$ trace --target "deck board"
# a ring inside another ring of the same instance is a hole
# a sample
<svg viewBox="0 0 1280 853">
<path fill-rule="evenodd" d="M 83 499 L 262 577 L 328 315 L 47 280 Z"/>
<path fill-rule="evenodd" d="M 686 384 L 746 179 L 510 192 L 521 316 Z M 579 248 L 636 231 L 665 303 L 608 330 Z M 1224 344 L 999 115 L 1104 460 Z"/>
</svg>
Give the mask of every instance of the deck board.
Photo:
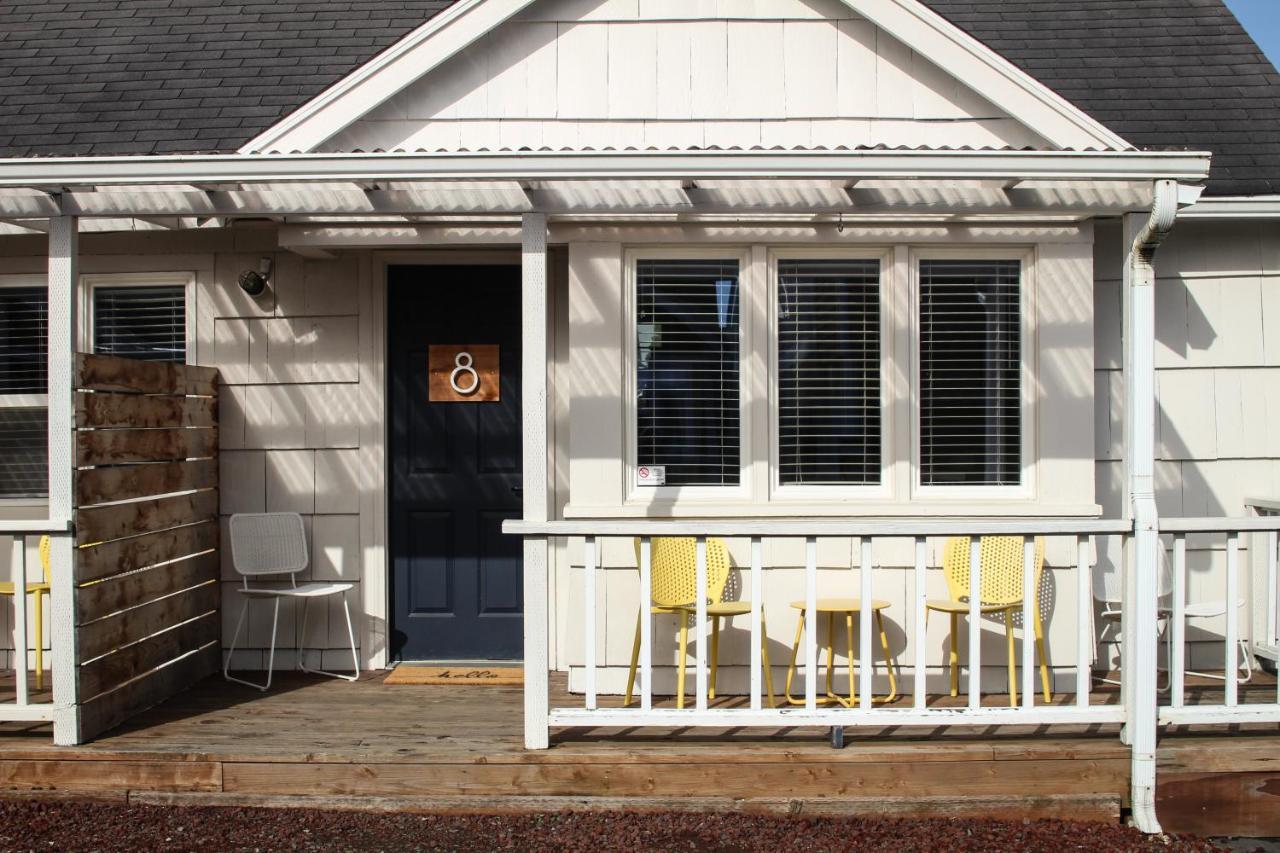
<svg viewBox="0 0 1280 853">
<path fill-rule="evenodd" d="M 54 748 L 46 726 L 12 724 L 0 731 L 0 792 L 126 797 L 129 801 L 467 810 L 558 808 L 686 808 L 816 814 L 917 814 L 1117 820 L 1128 795 L 1129 755 L 1113 726 L 1056 727 L 1050 736 L 1034 727 L 953 727 L 922 730 L 849 730 L 846 749 L 831 750 L 825 731 L 811 728 L 745 729 L 647 729 L 587 728 L 555 731 L 548 751 L 523 750 L 521 687 L 384 685 L 380 672 L 353 684 L 283 672 L 267 694 L 212 677 L 82 747 Z M 1190 729 L 1161 740 L 1162 776 L 1181 785 L 1193 774 L 1217 774 L 1208 783 L 1227 801 L 1245 774 L 1275 775 L 1280 757 L 1280 727 L 1255 726 L 1252 732 L 1209 736 Z M 567 695 L 564 675 L 552 674 L 553 703 L 578 706 L 582 698 Z M 1115 691 L 1098 690 L 1092 700 L 1115 702 Z M 716 701 L 740 705 L 740 696 Z"/>
</svg>

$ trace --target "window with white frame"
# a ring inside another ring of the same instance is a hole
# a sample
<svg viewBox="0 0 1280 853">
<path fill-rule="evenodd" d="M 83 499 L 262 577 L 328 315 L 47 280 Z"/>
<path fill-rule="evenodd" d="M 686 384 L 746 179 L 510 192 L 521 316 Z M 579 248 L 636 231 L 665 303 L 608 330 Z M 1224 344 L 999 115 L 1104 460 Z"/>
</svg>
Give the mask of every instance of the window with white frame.
<svg viewBox="0 0 1280 853">
<path fill-rule="evenodd" d="M 743 472 L 768 471 L 770 500 L 807 500 L 819 495 L 880 499 L 959 496 L 959 487 L 979 488 L 990 497 L 1027 497 L 1026 376 L 1024 275 L 1030 254 L 969 249 L 912 251 L 911 309 L 894 318 L 891 251 L 790 248 L 766 251 L 767 266 L 746 265 L 747 251 L 645 250 L 628 255 L 633 284 L 631 317 L 633 402 L 630 411 L 636 481 L 644 486 L 642 469 L 661 469 L 668 487 L 743 487 L 689 495 L 748 499 L 766 484 L 743 479 Z M 767 405 L 771 434 L 754 442 L 744 433 L 748 411 Z M 768 382 L 743 381 L 742 364 L 769 364 Z M 895 400 L 902 400 L 903 440 L 892 442 Z M 767 301 L 750 297 L 756 287 L 769 287 Z M 900 332 L 902 350 L 892 344 Z"/>
<path fill-rule="evenodd" d="M 662 470 L 664 486 L 735 486 L 740 483 L 741 433 L 739 261 L 735 258 L 639 258 L 635 263 L 635 455 L 637 471 Z"/>
<path fill-rule="evenodd" d="M 1015 486 L 1021 484 L 1022 458 L 1022 405 L 1021 262 L 1017 260 L 975 259 L 920 259 L 918 272 L 919 424 L 919 479 L 921 486 Z"/>
<path fill-rule="evenodd" d="M 776 261 L 777 478 L 780 485 L 873 485 L 881 483 L 882 434 L 880 261 L 876 259 L 782 257 Z"/>
<path fill-rule="evenodd" d="M 42 498 L 47 495 L 47 289 L 42 282 L 21 280 L 15 283 L 0 285 L 0 499 Z"/>
</svg>

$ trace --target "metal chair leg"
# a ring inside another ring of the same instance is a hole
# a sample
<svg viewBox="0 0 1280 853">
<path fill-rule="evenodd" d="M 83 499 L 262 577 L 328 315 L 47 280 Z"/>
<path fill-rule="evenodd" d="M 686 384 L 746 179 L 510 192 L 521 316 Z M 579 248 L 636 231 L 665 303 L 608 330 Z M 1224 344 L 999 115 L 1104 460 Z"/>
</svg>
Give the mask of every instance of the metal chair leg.
<svg viewBox="0 0 1280 853">
<path fill-rule="evenodd" d="M 249 600 L 246 596 L 243 601 L 240 615 L 229 647 L 224 665 L 224 679 L 257 689 L 264 692 L 269 689 L 271 681 L 271 663 L 268 664 L 268 673 L 266 683 L 260 684 L 229 675 L 230 666 L 241 630 L 244 625 L 247 614 Z M 275 639 L 275 620 L 273 619 L 271 654 L 271 659 L 273 662 Z M 279 599 L 275 598 L 275 612 L 278 616 Z"/>
<path fill-rule="evenodd" d="M 305 628 L 306 606 L 308 600 L 304 598 L 303 626 L 304 630 L 303 639 L 299 642 L 298 657 L 299 669 L 309 674 L 316 674 L 353 682 L 358 680 L 360 671 L 349 607 L 349 601 L 344 591 L 342 598 L 353 658 L 353 675 L 327 671 L 322 668 L 310 669 L 302 663 L 303 658 L 301 645 L 305 640 Z"/>
</svg>

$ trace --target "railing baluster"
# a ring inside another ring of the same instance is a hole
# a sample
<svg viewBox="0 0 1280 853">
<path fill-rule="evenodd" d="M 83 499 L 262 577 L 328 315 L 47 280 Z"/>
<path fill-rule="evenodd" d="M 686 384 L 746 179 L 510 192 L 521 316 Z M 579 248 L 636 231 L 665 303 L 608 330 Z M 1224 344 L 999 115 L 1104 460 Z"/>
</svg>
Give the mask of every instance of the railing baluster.
<svg viewBox="0 0 1280 853">
<path fill-rule="evenodd" d="M 977 710 L 981 704 L 981 653 L 980 649 L 981 633 L 981 537 L 973 536 L 970 541 L 969 616 L 968 649 L 969 670 L 968 685 L 968 707 L 972 710 Z"/>
<path fill-rule="evenodd" d="M 597 542 L 595 536 L 586 536 L 584 544 L 585 627 L 585 701 L 587 710 L 597 709 L 596 660 L 597 628 L 596 590 Z"/>
<path fill-rule="evenodd" d="M 922 709 L 926 707 L 926 611 L 927 589 L 926 564 L 926 537 L 916 537 L 914 541 L 914 630 L 912 642 L 914 647 L 913 678 L 913 708 Z"/>
<path fill-rule="evenodd" d="M 1225 705 L 1232 708 L 1238 704 L 1238 674 L 1237 657 L 1239 653 L 1238 646 L 1238 564 L 1240 534 L 1236 532 L 1229 532 L 1227 538 L 1226 567 L 1226 625 L 1224 674 L 1225 684 Z"/>
<path fill-rule="evenodd" d="M 1023 592 L 1022 611 L 1023 633 L 1022 656 L 1022 704 L 1024 709 L 1031 710 L 1035 706 L 1036 684 L 1034 615 L 1038 591 L 1035 586 L 1035 538 L 1031 536 L 1023 536 Z"/>
<path fill-rule="evenodd" d="M 1077 535 L 1075 539 L 1076 548 L 1077 614 L 1077 655 L 1075 699 L 1077 707 L 1087 707 L 1089 703 L 1090 679 L 1093 654 L 1092 644 L 1093 640 L 1092 621 L 1093 611 L 1091 581 L 1091 573 L 1088 560 L 1090 540 L 1086 537 Z"/>
<path fill-rule="evenodd" d="M 806 585 L 805 634 L 806 638 L 805 657 L 805 709 L 811 711 L 816 708 L 817 664 L 817 620 L 816 616 L 817 586 L 816 565 L 817 567 L 816 538 L 809 536 L 806 540 L 805 555 L 805 581 Z"/>
<path fill-rule="evenodd" d="M 858 669 L 859 677 L 860 707 L 865 710 L 870 710 L 872 706 L 872 672 L 874 667 L 875 649 L 872 643 L 873 596 L 872 571 L 872 537 L 865 536 L 860 539 L 860 591 Z"/>
<path fill-rule="evenodd" d="M 652 537 L 645 536 L 640 539 L 640 608 L 639 612 L 641 673 L 641 708 L 645 711 L 652 710 L 652 606 Z"/>
<path fill-rule="evenodd" d="M 762 709 L 762 675 L 761 671 L 762 663 L 761 651 L 763 643 L 767 642 L 762 623 L 763 603 L 764 594 L 762 578 L 763 570 L 762 541 L 760 537 L 752 537 L 750 541 L 751 612 L 750 685 L 750 707 L 754 710 Z M 764 677 L 771 678 L 771 673 L 765 673 Z"/>
<path fill-rule="evenodd" d="M 696 707 L 699 711 L 706 710 L 708 689 L 707 642 L 707 544 L 705 536 L 697 536 L 696 541 L 696 571 L 695 575 L 696 609 L 696 686 L 697 692 Z"/>
<path fill-rule="evenodd" d="M 1263 642 L 1272 645 L 1280 645 L 1280 624 L 1280 589 L 1278 589 L 1278 578 L 1277 531 L 1268 531 L 1266 535 L 1266 584 L 1265 613 L 1266 635 Z M 1280 679 L 1277 679 L 1278 688 L 1280 688 Z"/>
<path fill-rule="evenodd" d="M 1171 685 L 1171 707 L 1179 708 L 1184 705 L 1185 693 L 1185 614 L 1186 592 L 1186 534 L 1179 533 L 1174 535 L 1174 560 L 1171 595 L 1171 620 L 1170 629 L 1171 658 L 1169 662 Z"/>
<path fill-rule="evenodd" d="M 12 597 L 14 608 L 14 653 L 15 693 L 16 704 L 22 707 L 29 704 L 27 649 L 28 645 L 26 602 L 27 569 L 26 564 L 25 536 L 19 534 L 12 537 L 11 559 L 12 577 L 15 593 Z"/>
<path fill-rule="evenodd" d="M 1280 619 L 1280 588 L 1278 588 L 1278 556 L 1277 552 L 1278 538 L 1276 530 L 1266 533 L 1267 549 L 1267 578 L 1265 607 L 1267 630 L 1266 643 L 1280 646 L 1280 625 L 1277 624 Z M 1276 702 L 1280 705 L 1280 678 L 1277 678 L 1277 689 Z"/>
</svg>

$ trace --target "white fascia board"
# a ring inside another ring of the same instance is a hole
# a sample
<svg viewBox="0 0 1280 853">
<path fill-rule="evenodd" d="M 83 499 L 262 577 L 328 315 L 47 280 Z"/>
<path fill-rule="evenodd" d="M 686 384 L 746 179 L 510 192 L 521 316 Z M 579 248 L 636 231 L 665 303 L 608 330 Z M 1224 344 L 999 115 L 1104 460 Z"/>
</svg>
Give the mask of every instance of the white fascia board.
<svg viewBox="0 0 1280 853">
<path fill-rule="evenodd" d="M 988 47 L 916 0 L 842 0 L 853 10 L 1004 110 L 1051 143 L 1066 149 L 1101 148 L 1115 150 L 1133 149 L 1132 145 Z"/>
<path fill-rule="evenodd" d="M 309 151 L 384 101 L 484 36 L 536 0 L 461 0 L 435 16 L 393 45 L 239 148 L 241 154 L 269 151 Z"/>
<path fill-rule="evenodd" d="M 920 179 L 925 180 L 1021 179 L 1026 180 L 1153 180 L 1202 181 L 1208 176 L 1209 152 L 1076 151 L 792 151 L 748 150 L 740 151 L 659 151 L 394 153 L 174 155 L 109 157 L 0 159 L 0 188 L 26 188 L 46 186 L 125 187 L 310 182 L 635 180 L 651 181 Z M 44 197 L 51 211 L 58 203 L 53 197 Z"/>
<path fill-rule="evenodd" d="M 1179 218 L 1198 219 L 1258 219 L 1271 220 L 1280 219 L 1280 195 L 1258 195 L 1260 196 L 1218 197 L 1203 197 L 1194 204 L 1179 212 Z"/>
</svg>

